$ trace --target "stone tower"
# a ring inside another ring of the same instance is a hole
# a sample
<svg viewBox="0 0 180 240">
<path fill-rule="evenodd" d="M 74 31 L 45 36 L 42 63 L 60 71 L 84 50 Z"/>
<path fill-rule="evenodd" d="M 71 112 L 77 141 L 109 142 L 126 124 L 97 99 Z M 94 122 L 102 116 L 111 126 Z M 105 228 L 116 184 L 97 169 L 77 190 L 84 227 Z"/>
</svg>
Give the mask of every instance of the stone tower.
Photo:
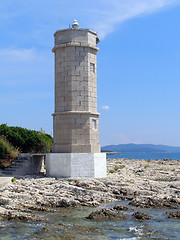
<svg viewBox="0 0 180 240">
<path fill-rule="evenodd" d="M 53 51 L 55 54 L 55 112 L 53 115 L 54 142 L 53 147 L 53 153 L 46 154 L 46 175 L 53 177 L 93 177 L 97 178 L 106 177 L 106 153 L 100 153 L 99 138 L 99 115 L 97 112 L 97 57 L 96 55 L 98 50 L 97 45 L 98 42 L 97 33 L 87 29 L 80 29 L 76 19 L 71 28 L 57 31 L 55 34 L 55 44 Z"/>
<path fill-rule="evenodd" d="M 55 112 L 53 115 L 54 143 L 53 148 L 53 153 L 100 153 L 99 136 L 99 115 L 97 112 L 97 50 L 98 52 L 97 44 L 98 42 L 97 33 L 88 29 L 80 29 L 76 19 L 71 28 L 57 31 L 54 35 L 55 39 L 55 44 L 53 51 L 55 54 Z"/>
</svg>

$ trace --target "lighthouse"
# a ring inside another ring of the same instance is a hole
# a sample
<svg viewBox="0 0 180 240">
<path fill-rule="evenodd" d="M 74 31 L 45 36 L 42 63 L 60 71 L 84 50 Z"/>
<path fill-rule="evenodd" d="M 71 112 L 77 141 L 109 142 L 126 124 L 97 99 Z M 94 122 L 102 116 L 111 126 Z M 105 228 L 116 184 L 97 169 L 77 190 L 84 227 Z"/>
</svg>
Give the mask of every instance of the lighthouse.
<svg viewBox="0 0 180 240">
<path fill-rule="evenodd" d="M 99 49 L 97 45 L 99 41 L 97 33 L 91 30 L 80 28 L 77 20 L 74 20 L 72 27 L 65 29 L 56 31 L 54 35 L 55 42 L 53 50 L 52 50 L 55 55 L 55 110 L 53 114 L 53 133 L 54 141 L 51 154 L 47 155 L 47 173 L 49 176 L 64 177 L 106 177 L 106 154 L 100 152 L 99 137 L 99 114 L 97 111 L 97 53 Z"/>
</svg>

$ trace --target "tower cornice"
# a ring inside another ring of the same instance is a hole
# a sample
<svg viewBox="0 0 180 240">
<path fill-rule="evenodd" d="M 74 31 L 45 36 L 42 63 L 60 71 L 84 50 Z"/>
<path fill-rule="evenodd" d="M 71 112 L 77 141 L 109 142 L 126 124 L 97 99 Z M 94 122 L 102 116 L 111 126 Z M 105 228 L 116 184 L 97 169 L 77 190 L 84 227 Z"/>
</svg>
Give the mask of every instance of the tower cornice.
<svg viewBox="0 0 180 240">
<path fill-rule="evenodd" d="M 101 114 L 99 113 L 96 112 L 96 113 L 85 111 L 65 111 L 63 112 L 56 112 L 52 114 L 52 116 L 61 115 L 69 115 L 67 114 L 71 115 L 75 115 L 79 114 L 84 115 L 93 115 L 91 116 L 95 115 L 93 116 L 98 116 Z"/>
<path fill-rule="evenodd" d="M 70 47 L 80 47 L 91 48 L 97 51 L 99 51 L 99 48 L 94 46 L 95 45 L 90 44 L 75 42 L 69 42 L 67 43 L 59 44 L 55 46 L 52 50 L 53 53 L 54 51 L 55 53 L 56 49 Z"/>
<path fill-rule="evenodd" d="M 67 29 L 57 30 L 54 34 L 54 38 L 58 32 L 59 33 L 60 33 L 68 31 L 82 31 L 89 32 L 95 35 L 97 35 L 97 32 L 93 31 L 89 29 L 77 28 L 79 29 L 68 28 Z"/>
</svg>

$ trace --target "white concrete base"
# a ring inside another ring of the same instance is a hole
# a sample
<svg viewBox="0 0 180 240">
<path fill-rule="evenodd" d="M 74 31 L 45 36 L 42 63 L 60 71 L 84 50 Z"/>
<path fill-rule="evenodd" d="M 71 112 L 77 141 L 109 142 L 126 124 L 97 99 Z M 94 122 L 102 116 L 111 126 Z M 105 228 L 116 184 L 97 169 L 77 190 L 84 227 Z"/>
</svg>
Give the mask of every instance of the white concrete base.
<svg viewBox="0 0 180 240">
<path fill-rule="evenodd" d="M 79 177 L 100 178 L 106 177 L 106 153 L 49 153 L 51 154 L 46 154 L 46 175 L 50 177 L 65 177 L 70 178 L 70 177 L 74 178 Z"/>
</svg>

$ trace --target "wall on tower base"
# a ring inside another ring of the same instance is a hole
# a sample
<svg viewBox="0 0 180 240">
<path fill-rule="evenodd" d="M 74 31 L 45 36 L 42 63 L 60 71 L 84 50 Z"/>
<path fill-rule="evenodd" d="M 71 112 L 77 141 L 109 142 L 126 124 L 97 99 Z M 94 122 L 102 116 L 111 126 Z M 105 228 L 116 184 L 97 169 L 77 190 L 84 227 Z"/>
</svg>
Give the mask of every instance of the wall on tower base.
<svg viewBox="0 0 180 240">
<path fill-rule="evenodd" d="M 50 177 L 57 177 L 74 178 L 78 177 L 97 178 L 101 178 L 106 177 L 106 153 L 49 153 L 51 154 L 46 154 L 46 175 Z"/>
</svg>

